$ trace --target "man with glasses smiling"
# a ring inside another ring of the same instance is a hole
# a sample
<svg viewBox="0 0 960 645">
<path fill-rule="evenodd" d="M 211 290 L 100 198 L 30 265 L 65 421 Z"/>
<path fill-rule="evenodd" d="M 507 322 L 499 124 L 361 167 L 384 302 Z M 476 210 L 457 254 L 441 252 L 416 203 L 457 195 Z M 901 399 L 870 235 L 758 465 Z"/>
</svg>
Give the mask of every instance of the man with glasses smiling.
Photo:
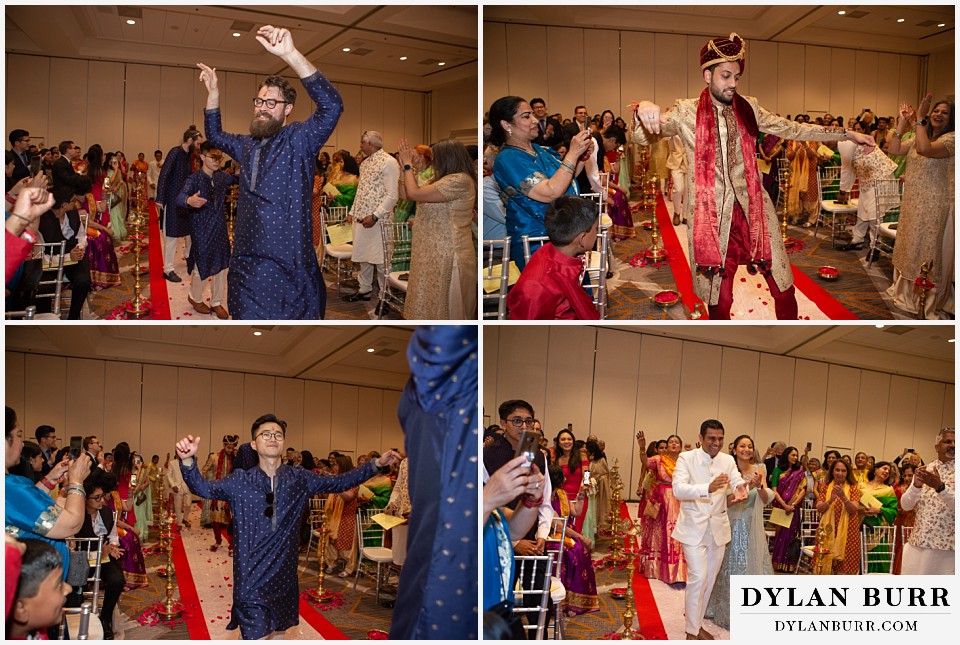
<svg viewBox="0 0 960 645">
<path fill-rule="evenodd" d="M 258 30 L 257 39 L 269 53 L 279 57 L 295 72 L 317 108 L 306 121 L 283 125 L 293 109 L 297 92 L 282 76 L 269 76 L 263 82 L 253 103 L 254 113 L 249 135 L 227 134 L 222 131 L 217 71 L 199 62 L 200 78 L 208 92 L 205 114 L 205 128 L 211 141 L 239 163 L 241 174 L 228 291 L 229 309 L 234 319 L 320 319 L 325 314 L 326 290 L 313 247 L 312 195 L 317 153 L 334 129 L 342 111 L 342 100 L 336 89 L 295 47 L 289 30 L 267 25 Z"/>
<path fill-rule="evenodd" d="M 177 199 L 177 206 L 189 210 L 192 222 L 192 242 L 187 260 L 188 272 L 192 275 L 188 301 L 199 314 L 215 313 L 218 319 L 228 319 L 228 312 L 222 305 L 225 293 L 230 255 L 229 238 L 223 208 L 228 186 L 237 182 L 236 176 L 219 171 L 224 154 L 208 141 L 200 145 L 202 168 L 188 178 Z M 206 280 L 212 276 L 210 306 L 204 302 L 203 293 Z"/>
<path fill-rule="evenodd" d="M 247 470 L 236 470 L 227 478 L 208 482 L 200 473 L 194 458 L 201 438 L 189 435 L 177 442 L 176 449 L 185 483 L 193 493 L 206 498 L 227 501 L 232 509 L 234 521 L 234 593 L 231 620 L 227 629 L 240 628 L 242 639 L 261 639 L 299 624 L 297 571 L 300 521 L 308 498 L 319 493 L 343 492 L 357 486 L 400 460 L 400 456 L 392 450 L 354 470 L 338 476 L 322 476 L 301 468 L 291 467 L 283 463 L 286 423 L 272 414 L 266 414 L 255 420 L 251 428 L 252 446 L 260 458 L 258 467 Z"/>
</svg>

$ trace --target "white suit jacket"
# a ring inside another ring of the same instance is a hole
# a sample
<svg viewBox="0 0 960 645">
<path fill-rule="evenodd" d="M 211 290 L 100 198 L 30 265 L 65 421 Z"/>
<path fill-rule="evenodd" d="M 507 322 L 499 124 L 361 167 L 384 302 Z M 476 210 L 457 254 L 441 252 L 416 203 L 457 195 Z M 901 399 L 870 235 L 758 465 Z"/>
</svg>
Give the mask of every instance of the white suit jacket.
<svg viewBox="0 0 960 645">
<path fill-rule="evenodd" d="M 673 475 L 673 494 L 680 502 L 680 515 L 671 537 L 683 544 L 692 545 L 700 544 L 709 523 L 713 538 L 717 545 L 725 545 L 731 540 L 731 531 L 727 511 L 726 495 L 745 481 L 737 469 L 734 457 L 722 452 L 713 459 L 701 448 L 680 453 Z M 725 473 L 730 477 L 729 488 L 719 489 L 712 494 L 708 492 L 709 483 L 721 473 Z"/>
</svg>

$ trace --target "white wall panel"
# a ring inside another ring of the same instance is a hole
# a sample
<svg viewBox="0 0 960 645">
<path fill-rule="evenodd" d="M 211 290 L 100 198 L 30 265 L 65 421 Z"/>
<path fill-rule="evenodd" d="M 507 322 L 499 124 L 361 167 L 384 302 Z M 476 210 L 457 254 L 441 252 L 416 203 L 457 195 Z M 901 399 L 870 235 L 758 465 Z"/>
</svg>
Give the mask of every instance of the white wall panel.
<svg viewBox="0 0 960 645">
<path fill-rule="evenodd" d="M 398 417 L 398 408 L 402 392 L 386 390 L 382 390 L 381 441 L 378 450 L 382 453 L 389 449 L 394 448 L 405 450 L 405 436 Z"/>
<path fill-rule="evenodd" d="M 855 369 L 843 366 L 829 365 L 827 380 L 828 389 L 825 410 L 825 421 L 824 426 L 826 442 L 831 446 L 842 446 L 849 447 L 856 451 L 863 449 L 856 441 L 856 421 L 859 404 L 860 378 L 860 371 Z"/>
<path fill-rule="evenodd" d="M 336 86 L 341 95 L 344 106 L 344 112 L 342 113 L 333 137 L 331 139 L 336 141 L 336 148 L 347 150 L 354 154 L 358 150 L 361 136 L 364 130 L 368 129 L 363 121 L 362 111 L 360 107 L 362 100 L 362 88 L 358 86 L 338 83 Z"/>
<path fill-rule="evenodd" d="M 142 447 L 141 421 L 142 417 L 142 365 L 138 363 L 104 361 L 104 379 L 102 408 L 107 416 L 103 433 L 129 442 L 132 448 L 145 453 L 147 459 L 158 452 L 147 453 Z M 78 430 L 70 435 L 88 435 L 97 433 Z M 67 441 L 61 441 L 60 446 L 67 445 Z"/>
<path fill-rule="evenodd" d="M 104 361 L 75 358 L 68 358 L 66 375 L 68 388 L 74 395 L 70 396 L 64 429 L 57 428 L 66 436 L 83 434 L 100 436 L 106 446 L 112 446 L 125 439 L 120 438 L 126 428 L 110 420 L 105 423 L 105 407 L 110 398 L 99 394 L 105 392 Z"/>
<path fill-rule="evenodd" d="M 859 112 L 859 108 L 854 111 L 854 101 L 855 89 L 851 76 L 856 65 L 856 51 L 846 49 L 831 49 L 831 62 L 829 68 L 823 71 L 824 75 L 829 75 L 830 93 L 830 113 L 835 116 L 845 116 L 845 125 L 847 120 L 854 118 Z"/>
<path fill-rule="evenodd" d="M 610 109 L 617 117 L 626 113 L 620 94 L 619 80 L 620 76 L 619 65 L 620 58 L 619 43 L 619 32 L 606 30 L 591 30 L 583 48 L 583 58 L 585 65 L 585 101 L 590 115 L 599 114 L 606 109 Z"/>
<path fill-rule="evenodd" d="M 124 104 L 124 64 L 104 61 L 90 61 L 88 83 L 85 93 L 87 106 L 87 135 L 89 143 L 85 148 L 94 143 L 101 143 L 105 152 L 116 149 L 113 142 L 123 142 L 123 118 L 117 112 Z"/>
<path fill-rule="evenodd" d="M 667 34 L 654 34 L 653 60 L 654 84 L 654 102 L 663 107 L 667 107 L 673 104 L 677 98 L 687 98 L 687 83 L 684 63 L 687 59 L 687 37 L 683 35 Z M 628 98 L 623 105 L 632 100 L 642 100 L 638 98 Z M 621 106 L 617 114 L 625 113 L 625 109 Z"/>
<path fill-rule="evenodd" d="M 339 384 L 332 384 L 331 430 L 331 445 L 330 449 L 350 454 L 355 464 L 357 453 L 357 446 L 359 387 Z"/>
<path fill-rule="evenodd" d="M 621 48 L 620 65 L 621 103 L 625 105 L 632 101 L 654 100 L 654 62 L 651 56 L 642 55 L 646 52 L 651 51 L 654 45 L 654 37 L 653 33 L 635 32 L 621 32 Z M 621 108 L 625 121 L 629 122 L 625 115 L 626 110 Z"/>
<path fill-rule="evenodd" d="M 879 80 L 878 78 L 876 104 L 872 106 L 875 111 L 876 116 L 897 116 L 899 112 L 899 104 L 903 99 L 899 92 L 899 83 L 884 82 L 884 80 L 898 78 L 900 70 L 901 55 L 881 52 L 878 57 Z"/>
<path fill-rule="evenodd" d="M 382 433 L 381 428 L 383 413 L 382 407 L 383 403 L 382 390 L 362 387 L 358 390 L 358 412 L 356 442 L 358 454 L 364 454 L 374 450 L 382 453 Z"/>
<path fill-rule="evenodd" d="M 510 59 L 512 67 L 520 66 L 524 70 L 511 72 L 511 77 L 529 75 L 528 83 L 518 95 L 526 99 L 538 96 L 547 99 L 547 108 L 553 112 L 560 112 L 566 117 L 573 118 L 575 105 L 586 104 L 590 116 L 599 111 L 590 105 L 597 103 L 590 94 L 587 79 L 592 70 L 586 62 L 587 52 L 593 45 L 592 39 L 585 36 L 583 30 L 559 27 L 547 29 L 527 27 L 525 29 L 536 29 L 535 39 L 546 39 L 546 60 L 538 67 L 542 53 L 516 60 L 511 46 Z M 543 95 L 549 93 L 549 99 Z"/>
<path fill-rule="evenodd" d="M 62 433 L 66 426 L 68 403 L 83 395 L 76 386 L 67 388 L 67 360 L 62 357 L 39 355 L 26 355 L 24 387 L 24 404 L 22 410 L 17 410 L 19 422 L 25 436 L 30 437 L 38 425 L 51 425 Z"/>
<path fill-rule="evenodd" d="M 637 390 L 636 429 L 645 431 L 646 439 L 664 438 L 673 433 L 679 434 L 678 410 L 680 406 L 683 341 L 656 336 L 644 335 L 641 342 L 640 367 Z"/>
<path fill-rule="evenodd" d="M 748 58 L 744 78 L 750 80 L 750 93 L 742 92 L 758 99 L 760 105 L 773 113 L 786 114 L 780 110 L 778 102 L 778 88 L 780 79 L 777 73 L 779 48 L 776 43 L 760 41 L 749 41 Z M 788 83 L 788 78 L 783 80 Z"/>
<path fill-rule="evenodd" d="M 784 117 L 788 114 L 795 115 L 802 112 L 804 104 L 804 86 L 802 81 L 804 65 L 804 54 L 805 46 L 787 43 L 778 43 L 778 77 L 784 81 L 778 84 L 778 105 L 779 111 Z"/>
<path fill-rule="evenodd" d="M 536 407 L 537 417 L 541 419 L 546 434 L 551 437 L 568 424 L 573 423 L 578 438 L 585 439 L 591 418 L 591 405 L 595 368 L 594 361 L 595 357 L 596 329 L 590 326 L 549 326 L 549 344 L 547 352 L 546 380 L 547 386 L 544 404 L 541 409 Z"/>
<path fill-rule="evenodd" d="M 201 111 L 195 111 L 194 104 L 195 85 L 199 84 L 198 77 L 191 69 L 162 67 L 160 71 L 159 87 L 154 91 L 160 117 L 157 124 L 158 138 L 146 153 L 148 162 L 153 159 L 153 149 L 162 149 L 165 159 L 169 150 L 182 142 L 182 135 L 190 124 L 194 124 L 206 134 Z M 229 83 L 228 74 L 219 75 L 222 92 Z"/>
<path fill-rule="evenodd" d="M 500 326 L 487 325 L 482 328 L 483 342 L 482 368 L 483 384 L 481 419 L 484 426 L 498 423 L 497 405 L 501 402 L 497 399 L 498 365 L 500 360 L 499 351 L 499 344 Z"/>
<path fill-rule="evenodd" d="M 159 140 L 160 111 L 157 91 L 160 85 L 162 68 L 158 66 L 129 64 L 125 70 L 125 88 L 123 108 L 123 131 L 122 148 L 129 163 L 134 163 L 139 152 L 143 152 L 148 163 L 153 159 L 153 152 L 157 147 Z M 201 122 L 196 124 L 203 131 L 202 116 Z M 115 146 L 114 150 L 121 149 Z"/>
<path fill-rule="evenodd" d="M 222 437 L 228 434 L 239 435 L 241 441 L 250 441 L 250 425 L 260 414 L 247 417 L 243 406 L 238 404 L 244 395 L 243 390 L 244 375 L 240 373 L 215 370 L 211 375 L 211 393 L 210 398 L 211 408 L 210 431 L 210 442 L 205 451 L 219 451 L 222 447 Z"/>
<path fill-rule="evenodd" d="M 273 412 L 279 418 L 287 422 L 287 428 L 285 441 L 286 447 L 293 447 L 297 450 L 302 450 L 304 446 L 304 388 L 305 381 L 299 379 L 283 378 L 275 378 L 275 403 Z"/>
<path fill-rule="evenodd" d="M 254 109 L 251 100 L 257 96 L 258 88 L 257 77 L 253 74 L 234 72 L 225 72 L 217 75 L 225 80 L 224 86 L 220 90 L 220 105 L 223 131 L 230 133 L 249 133 L 249 125 L 253 117 Z M 193 112 L 193 119 L 186 125 L 195 124 L 202 130 L 203 116 L 201 112 Z M 194 75 L 194 82 L 198 82 Z"/>
<path fill-rule="evenodd" d="M 941 421 L 941 427 L 955 427 L 955 389 L 952 387 L 947 387 L 945 390 L 943 410 Z"/>
<path fill-rule="evenodd" d="M 256 374 L 245 374 L 243 385 L 243 404 L 244 416 L 248 424 L 264 414 L 274 412 L 276 404 L 275 395 L 275 377 Z"/>
<path fill-rule="evenodd" d="M 506 27 L 501 23 L 483 23 L 483 67 L 484 71 L 483 84 L 483 109 L 485 113 L 496 99 L 509 94 L 510 80 L 507 52 Z M 543 98 L 548 101 L 547 105 L 550 110 L 549 96 Z"/>
<path fill-rule="evenodd" d="M 705 419 L 718 419 L 720 379 L 723 347 L 691 342 L 684 342 L 682 350 L 682 360 L 677 432 L 686 442 L 694 444 L 698 439 L 700 425 Z"/>
<path fill-rule="evenodd" d="M 932 447 L 935 442 L 935 436 L 942 426 L 944 393 L 946 388 L 945 384 L 931 381 L 920 380 L 918 386 L 917 409 L 913 443 L 919 446 L 931 446 L 931 448 L 919 448 L 925 461 L 932 461 Z"/>
<path fill-rule="evenodd" d="M 724 426 L 728 441 L 739 434 L 748 433 L 754 427 L 757 410 L 757 391 L 759 383 L 760 353 L 728 347 L 722 347 L 721 377 L 719 388 L 719 403 L 716 417 Z"/>
<path fill-rule="evenodd" d="M 596 343 L 596 371 L 593 384 L 593 400 L 591 413 L 590 432 L 605 440 L 608 463 L 612 468 L 615 459 L 619 458 L 621 476 L 626 481 L 633 477 L 632 472 L 640 473 L 635 440 L 636 430 L 642 428 L 637 417 L 637 390 L 641 372 L 641 335 L 617 330 L 598 329 Z"/>
<path fill-rule="evenodd" d="M 364 130 L 374 130 L 384 134 L 384 106 L 383 104 L 384 92 L 383 88 L 363 86 L 361 89 L 361 101 L 360 108 L 362 116 Z M 385 138 L 384 142 L 387 149 L 392 150 L 395 145 L 389 138 Z"/>
<path fill-rule="evenodd" d="M 916 416 L 916 402 L 919 384 L 919 379 L 894 375 L 891 378 L 890 392 L 886 403 L 887 411 L 886 434 L 887 449 L 893 449 L 897 445 L 901 451 L 905 447 L 911 447 L 913 441 Z"/>
<path fill-rule="evenodd" d="M 530 403 L 537 415 L 543 414 L 547 380 L 546 367 L 547 363 L 548 327 L 523 326 L 501 330 L 496 401 L 496 405 L 509 399 L 521 399 Z M 497 417 L 496 411 L 491 410 L 492 416 Z M 493 423 L 500 422 L 496 418 Z"/>
<path fill-rule="evenodd" d="M 786 440 L 792 433 L 792 423 L 795 419 L 794 402 L 796 359 L 765 353 L 760 355 L 756 396 L 756 411 L 754 431 L 752 435 L 757 450 L 763 453 L 768 445 L 777 440 Z M 822 412 L 816 427 L 818 437 L 822 429 Z"/>
<path fill-rule="evenodd" d="M 56 58 L 52 58 L 50 68 L 50 87 L 57 90 L 50 96 L 49 109 L 49 131 L 54 143 L 58 144 L 63 140 L 73 140 L 85 151 L 96 141 L 89 139 L 87 129 L 87 116 L 88 108 L 85 98 L 88 91 L 88 61 Z M 74 97 L 74 100 L 64 100 L 63 97 Z"/>
<path fill-rule="evenodd" d="M 885 445 L 887 406 L 877 404 L 888 399 L 891 381 L 891 375 L 872 371 L 863 370 L 861 374 L 859 404 L 856 425 L 856 444 L 858 448 L 864 450 L 873 455 L 892 455 L 891 447 Z"/>
<path fill-rule="evenodd" d="M 18 352 L 6 352 L 4 376 L 5 394 L 5 404 L 15 411 L 21 424 L 23 423 L 25 411 L 24 407 L 25 401 L 25 363 L 26 355 Z"/>
<path fill-rule="evenodd" d="M 830 96 L 830 84 L 824 82 L 831 64 L 831 47 L 805 46 L 804 73 L 803 79 L 804 87 L 804 95 L 803 112 L 813 115 L 820 115 L 829 112 Z"/>
<path fill-rule="evenodd" d="M 554 67 L 549 60 L 547 44 L 547 30 L 543 27 L 520 25 L 506 25 L 507 41 L 507 74 L 510 80 L 510 93 L 526 98 L 544 89 L 546 84 L 553 88 Z M 561 108 L 560 103 L 566 99 L 562 95 L 556 99 L 549 99 L 554 103 L 553 110 L 563 110 L 565 114 L 568 108 Z M 575 82 L 582 96 L 582 74 L 578 75 L 573 72 L 569 78 L 577 80 Z M 582 62 L 581 49 L 575 45 L 573 48 Z M 568 83 L 574 85 L 572 80 Z"/>
<path fill-rule="evenodd" d="M 168 366 L 144 365 L 142 385 L 144 394 L 141 411 L 140 430 L 140 452 L 147 455 L 159 454 L 162 464 L 167 454 L 175 455 L 175 442 L 181 438 L 177 433 L 178 383 L 178 368 Z M 210 445 L 201 442 L 199 451 L 203 454 L 211 450 Z M 112 447 L 109 443 L 105 443 L 104 450 Z M 221 447 L 218 442 L 215 451 Z"/>
<path fill-rule="evenodd" d="M 307 381 L 304 386 L 304 444 L 314 451 L 315 457 L 326 458 L 332 449 L 331 442 L 332 385 L 327 383 Z"/>
<path fill-rule="evenodd" d="M 48 106 L 50 102 L 50 69 L 51 59 L 44 57 L 26 56 L 8 53 L 6 61 L 6 84 L 8 88 L 16 88 L 17 100 L 11 97 L 6 101 L 6 135 L 15 128 L 21 128 L 30 132 L 32 141 L 40 147 L 47 147 L 58 144 L 60 139 L 53 141 L 54 134 L 50 130 L 49 111 Z M 8 147 L 9 140 L 4 136 L 4 148 Z"/>
<path fill-rule="evenodd" d="M 877 100 L 878 94 L 877 83 L 880 76 L 879 63 L 879 54 L 875 52 L 857 50 L 856 54 L 855 71 L 851 79 L 854 89 L 854 105 L 849 117 L 857 117 L 863 108 L 870 108 L 877 111 Z"/>
<path fill-rule="evenodd" d="M 178 389 L 176 409 L 177 420 L 175 436 L 178 439 L 189 434 L 201 437 L 200 461 L 202 465 L 208 452 L 214 451 L 210 446 L 216 446 L 216 451 L 222 447 L 222 434 L 214 436 L 211 432 L 212 408 L 212 374 L 211 370 L 179 367 L 178 372 Z M 241 439 L 245 438 L 242 433 L 234 432 L 231 434 L 241 434 Z"/>
</svg>

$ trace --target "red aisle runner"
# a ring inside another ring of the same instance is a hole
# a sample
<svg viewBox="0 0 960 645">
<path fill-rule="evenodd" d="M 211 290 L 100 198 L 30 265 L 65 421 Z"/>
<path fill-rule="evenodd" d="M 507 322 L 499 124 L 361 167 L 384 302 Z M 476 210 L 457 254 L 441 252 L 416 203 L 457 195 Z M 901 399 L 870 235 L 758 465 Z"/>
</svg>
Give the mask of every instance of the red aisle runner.
<svg viewBox="0 0 960 645">
<path fill-rule="evenodd" d="M 638 571 L 634 571 L 633 592 L 639 629 L 647 640 L 669 640 L 660 616 L 656 601 L 648 580 Z M 620 512 L 621 518 L 632 522 L 626 504 L 621 501 Z M 630 544 L 631 536 L 624 536 L 624 547 L 634 551 L 638 549 L 638 544 Z"/>
<path fill-rule="evenodd" d="M 163 275 L 163 238 L 159 225 L 159 221 L 155 203 L 151 200 L 149 204 L 149 240 L 148 253 L 150 272 L 150 300 L 153 308 L 150 314 L 150 318 L 156 320 L 170 320 L 171 316 L 166 281 Z"/>
<path fill-rule="evenodd" d="M 689 264 L 673 225 L 662 194 L 658 192 L 656 202 L 656 214 L 662 243 L 667 252 L 667 261 L 669 265 L 682 300 L 688 311 L 693 311 L 696 304 L 702 302 L 694 293 L 692 276 Z M 701 310 L 706 312 L 706 306 Z"/>
<path fill-rule="evenodd" d="M 349 640 L 348 637 L 325 618 L 322 613 L 315 609 L 308 601 L 301 598 L 299 602 L 299 615 L 326 640 Z"/>
<path fill-rule="evenodd" d="M 188 630 L 191 640 L 210 640 L 209 632 L 205 622 L 201 604 L 196 589 L 182 540 L 178 534 L 173 543 L 173 559 L 181 601 L 185 606 L 196 607 L 196 611 L 187 612 L 184 617 L 184 621 Z"/>
<path fill-rule="evenodd" d="M 857 316 L 851 312 L 808 276 L 791 263 L 791 268 L 793 272 L 796 289 L 800 291 L 816 305 L 830 320 L 860 320 Z"/>
</svg>

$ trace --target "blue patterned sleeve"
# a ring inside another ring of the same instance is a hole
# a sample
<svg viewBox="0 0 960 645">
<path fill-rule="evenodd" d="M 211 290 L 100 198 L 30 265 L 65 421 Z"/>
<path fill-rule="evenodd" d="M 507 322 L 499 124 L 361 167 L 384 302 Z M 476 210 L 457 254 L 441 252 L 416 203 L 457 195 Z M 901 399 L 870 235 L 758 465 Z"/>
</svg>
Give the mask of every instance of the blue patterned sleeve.
<svg viewBox="0 0 960 645">
<path fill-rule="evenodd" d="M 322 73 L 318 71 L 316 73 L 300 80 L 309 95 L 316 105 L 316 109 L 308 119 L 303 122 L 303 130 L 309 150 L 315 155 L 318 148 L 327 140 L 334 130 L 343 110 L 343 104 L 342 97 L 336 89 Z"/>
<path fill-rule="evenodd" d="M 203 172 L 199 169 L 197 172 L 191 175 L 185 183 L 176 200 L 176 205 L 184 209 L 192 209 L 194 208 L 187 203 L 187 198 L 199 191 L 199 188 L 195 187 L 199 178 L 197 175 Z"/>
<path fill-rule="evenodd" d="M 367 463 L 344 474 L 335 476 L 319 475 L 310 471 L 301 470 L 302 474 L 306 481 L 309 495 L 315 495 L 319 493 L 335 493 L 345 491 L 355 487 L 377 475 L 380 471 L 373 460 L 369 460 Z"/>
<path fill-rule="evenodd" d="M 45 536 L 53 526 L 61 514 L 62 510 L 49 495 L 37 489 L 35 485 L 26 478 L 8 474 L 5 479 L 5 524 L 40 536 Z"/>
<path fill-rule="evenodd" d="M 227 153 L 228 155 L 239 163 L 242 163 L 242 136 L 223 132 L 222 127 L 222 119 L 220 109 L 204 109 L 204 125 L 206 137 L 212 143 L 220 150 Z"/>
<path fill-rule="evenodd" d="M 232 486 L 237 474 L 235 473 L 221 479 L 210 481 L 201 475 L 198 467 L 196 458 L 194 458 L 190 467 L 184 466 L 183 462 L 178 460 L 179 466 L 185 483 L 192 493 L 204 498 L 226 501 L 230 502 L 232 497 Z"/>
</svg>

